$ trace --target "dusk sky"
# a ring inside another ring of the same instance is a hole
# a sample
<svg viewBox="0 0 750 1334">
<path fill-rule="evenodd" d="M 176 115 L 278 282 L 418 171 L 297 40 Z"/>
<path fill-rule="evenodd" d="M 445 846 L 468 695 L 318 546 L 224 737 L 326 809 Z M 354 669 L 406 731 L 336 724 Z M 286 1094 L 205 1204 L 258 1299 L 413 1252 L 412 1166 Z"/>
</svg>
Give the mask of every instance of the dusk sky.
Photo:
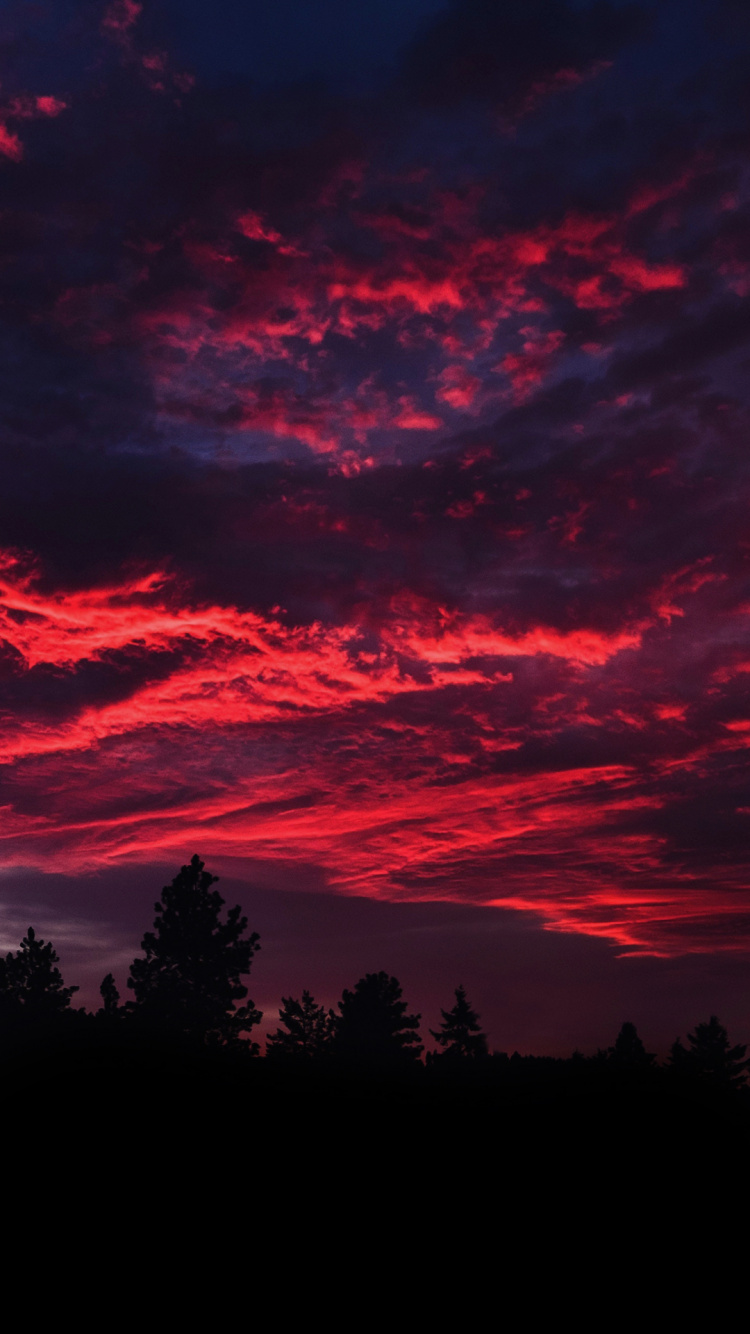
<svg viewBox="0 0 750 1334">
<path fill-rule="evenodd" d="M 427 1032 L 462 982 L 498 1048 L 558 1052 L 608 1045 L 625 1018 L 658 1050 L 716 1011 L 735 1040 L 750 1040 L 750 468 L 750 80 L 750 8 L 739 0 L 172 0 L 4 0 L 0 5 L 0 459 L 0 857 L 0 946 L 14 949 L 30 923 L 54 942 L 81 1002 L 95 1006 L 100 977 L 111 968 L 121 990 L 162 886 L 196 852 L 262 935 L 249 992 L 274 1027 L 280 997 L 308 988 L 329 1005 L 366 970 L 395 972 Z"/>
</svg>

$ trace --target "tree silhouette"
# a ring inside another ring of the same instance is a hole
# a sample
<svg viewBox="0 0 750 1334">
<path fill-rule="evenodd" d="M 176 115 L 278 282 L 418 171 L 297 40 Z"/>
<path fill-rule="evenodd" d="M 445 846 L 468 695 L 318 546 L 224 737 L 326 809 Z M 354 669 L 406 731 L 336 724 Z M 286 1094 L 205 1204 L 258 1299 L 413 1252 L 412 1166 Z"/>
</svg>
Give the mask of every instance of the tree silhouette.
<svg viewBox="0 0 750 1334">
<path fill-rule="evenodd" d="M 101 1013 L 109 1017 L 115 1016 L 119 1011 L 119 1005 L 120 995 L 115 983 L 114 975 L 110 972 L 104 977 L 100 986 L 100 994 L 103 1002 Z"/>
<path fill-rule="evenodd" d="M 454 992 L 456 1000 L 452 1010 L 446 1011 L 441 1009 L 442 1020 L 439 1031 L 430 1030 L 431 1034 L 443 1049 L 439 1055 L 445 1058 L 456 1060 L 481 1058 L 488 1055 L 486 1035 L 482 1032 L 478 1014 L 472 1009 L 467 1000 L 465 988 L 461 985 Z"/>
<path fill-rule="evenodd" d="M 715 1084 L 727 1087 L 739 1087 L 744 1081 L 746 1072 L 750 1066 L 750 1060 L 745 1059 L 746 1045 L 731 1046 L 726 1028 L 721 1024 L 716 1016 L 712 1015 L 707 1023 L 697 1024 L 694 1033 L 688 1033 L 688 1049 L 677 1039 L 671 1049 L 671 1065 L 679 1072 L 695 1074 Z"/>
<path fill-rule="evenodd" d="M 271 1056 L 302 1058 L 308 1059 L 321 1057 L 330 1049 L 333 1037 L 335 1020 L 333 1011 L 317 1004 L 309 991 L 303 990 L 301 1001 L 290 997 L 283 997 L 279 1017 L 286 1031 L 279 1029 L 267 1039 L 267 1054 Z"/>
<path fill-rule="evenodd" d="M 204 870 L 204 864 L 196 855 L 163 890 L 161 901 L 155 904 L 154 932 L 145 933 L 141 947 L 146 957 L 132 962 L 128 984 L 136 998 L 129 1008 L 143 1023 L 161 1032 L 211 1046 L 237 1046 L 241 1033 L 249 1031 L 263 1017 L 250 1000 L 237 1009 L 234 1002 L 245 1000 L 248 990 L 240 978 L 250 971 L 252 960 L 259 947 L 257 932 L 243 939 L 248 924 L 238 905 L 230 909 L 224 922 L 220 916 L 225 902 L 219 893 L 209 887 L 219 879 Z M 253 1054 L 257 1054 L 258 1044 L 242 1043 Z"/>
<path fill-rule="evenodd" d="M 415 1062 L 423 1050 L 418 1031 L 420 1015 L 407 1015 L 408 1004 L 402 1000 L 402 990 L 397 979 L 382 971 L 368 974 L 357 982 L 353 990 L 345 990 L 338 1006 L 340 1013 L 335 1022 L 334 1051 L 344 1058 L 361 1064 L 384 1065 Z"/>
<path fill-rule="evenodd" d="M 59 959 L 51 943 L 46 943 L 37 937 L 33 928 L 29 927 L 27 934 L 21 942 L 19 951 L 0 958 L 0 1014 L 11 1023 L 42 1023 L 52 1021 L 69 1009 L 71 997 L 79 988 L 75 986 L 66 987 L 57 965 Z"/>
<path fill-rule="evenodd" d="M 644 1045 L 637 1032 L 636 1026 L 629 1022 L 624 1022 L 613 1046 L 606 1051 L 611 1064 L 625 1070 L 644 1070 L 652 1067 L 655 1061 L 655 1054 L 646 1052 Z"/>
</svg>

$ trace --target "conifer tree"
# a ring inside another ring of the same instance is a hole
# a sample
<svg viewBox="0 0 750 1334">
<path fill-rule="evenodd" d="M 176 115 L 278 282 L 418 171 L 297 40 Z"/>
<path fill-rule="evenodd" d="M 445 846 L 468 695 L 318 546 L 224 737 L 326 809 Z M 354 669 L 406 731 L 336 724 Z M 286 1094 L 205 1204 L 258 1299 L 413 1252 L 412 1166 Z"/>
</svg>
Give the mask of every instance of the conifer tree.
<svg viewBox="0 0 750 1334">
<path fill-rule="evenodd" d="M 27 934 L 21 942 L 19 950 L 0 959 L 0 1013 L 9 1022 L 50 1022 L 68 1010 L 72 996 L 80 989 L 75 986 L 66 987 L 58 966 L 59 958 L 52 945 L 38 938 L 33 928 L 29 927 Z"/>
<path fill-rule="evenodd" d="M 128 985 L 136 997 L 129 1010 L 147 1026 L 169 1035 L 213 1046 L 237 1045 L 241 1034 L 259 1023 L 262 1016 L 250 1000 L 236 1009 L 235 1003 L 246 999 L 248 990 L 240 978 L 250 971 L 252 960 L 259 947 L 257 932 L 245 937 L 247 919 L 236 905 L 222 922 L 223 897 L 210 887 L 219 879 L 204 870 L 204 864 L 196 855 L 163 890 L 161 901 L 155 904 L 154 930 L 145 934 L 141 946 L 145 956 L 132 963 Z M 245 1049 L 256 1055 L 257 1044 L 244 1043 Z"/>
<path fill-rule="evenodd" d="M 340 1014 L 336 1017 L 333 1049 L 340 1057 L 358 1064 L 383 1065 L 409 1064 L 417 1061 L 423 1049 L 418 1033 L 420 1016 L 407 1014 L 408 1005 L 402 998 L 402 989 L 397 979 L 382 971 L 366 975 L 357 982 L 353 990 L 345 990 L 339 1003 Z"/>
<path fill-rule="evenodd" d="M 612 1064 L 621 1068 L 631 1070 L 651 1068 L 655 1061 L 655 1054 L 647 1052 L 635 1026 L 629 1022 L 624 1022 L 613 1047 L 608 1049 L 606 1054 Z"/>
<path fill-rule="evenodd" d="M 477 1059 L 488 1055 L 486 1034 L 481 1030 L 478 1014 L 469 1005 L 464 987 L 460 985 L 455 991 L 455 1004 L 450 1011 L 441 1010 L 442 1019 L 440 1031 L 429 1030 L 442 1049 L 441 1056 L 452 1059 Z"/>
<path fill-rule="evenodd" d="M 335 1018 L 334 1012 L 316 1003 L 310 992 L 304 989 L 301 1001 L 290 997 L 283 997 L 279 1017 L 285 1031 L 281 1028 L 267 1038 L 267 1052 L 268 1056 L 312 1059 L 321 1057 L 330 1049 L 333 1037 Z"/>
<path fill-rule="evenodd" d="M 712 1015 L 707 1023 L 697 1024 L 694 1033 L 688 1033 L 688 1049 L 677 1039 L 671 1049 L 670 1062 L 673 1068 L 679 1072 L 695 1074 L 717 1085 L 727 1087 L 737 1087 L 744 1083 L 746 1073 L 750 1066 L 750 1059 L 745 1059 L 747 1049 L 745 1045 L 731 1045 L 726 1028 L 721 1024 L 716 1016 Z"/>
</svg>

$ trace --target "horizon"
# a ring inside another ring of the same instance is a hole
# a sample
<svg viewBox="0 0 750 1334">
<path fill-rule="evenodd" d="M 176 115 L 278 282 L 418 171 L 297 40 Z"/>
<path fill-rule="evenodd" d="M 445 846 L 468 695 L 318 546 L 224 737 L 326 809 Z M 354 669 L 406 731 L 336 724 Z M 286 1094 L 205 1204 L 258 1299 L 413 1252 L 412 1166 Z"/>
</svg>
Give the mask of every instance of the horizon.
<svg viewBox="0 0 750 1334">
<path fill-rule="evenodd" d="M 565 1058 L 577 1049 L 589 1056 L 612 1045 L 623 1022 L 634 1022 L 646 1047 L 665 1062 L 672 1043 L 716 1012 L 733 1040 L 750 1044 L 746 1000 L 746 968 L 741 958 L 731 967 L 708 956 L 657 961 L 632 956 L 618 962 L 613 950 L 602 942 L 575 936 L 560 950 L 556 933 L 540 932 L 530 914 L 497 914 L 497 910 L 469 905 L 377 904 L 365 898 L 343 899 L 336 895 L 262 888 L 221 873 L 217 887 L 228 909 L 238 900 L 249 917 L 248 931 L 260 930 L 260 948 L 246 980 L 250 997 L 264 1016 L 251 1037 L 262 1042 L 277 1027 L 282 995 L 298 997 L 307 989 L 324 1007 L 336 1009 L 343 990 L 367 972 L 385 971 L 398 978 L 411 1011 L 419 1012 L 424 1033 L 439 1025 L 440 1010 L 450 1008 L 455 987 L 463 983 L 493 1050 Z M 33 903 L 39 877 L 24 879 L 25 905 L 18 918 L 13 951 L 29 925 L 56 948 L 66 983 L 80 986 L 72 1005 L 93 1012 L 101 1006 L 99 987 L 105 973 L 112 971 L 123 1002 L 132 998 L 126 982 L 132 960 L 140 956 L 142 935 L 153 926 L 154 900 L 179 868 L 165 865 L 153 880 L 131 866 L 109 876 L 54 877 L 56 917 L 43 911 L 27 924 L 21 914 Z M 117 911 L 97 920 L 91 907 L 114 894 Z M 81 913 L 82 889 L 90 894 Z"/>
</svg>

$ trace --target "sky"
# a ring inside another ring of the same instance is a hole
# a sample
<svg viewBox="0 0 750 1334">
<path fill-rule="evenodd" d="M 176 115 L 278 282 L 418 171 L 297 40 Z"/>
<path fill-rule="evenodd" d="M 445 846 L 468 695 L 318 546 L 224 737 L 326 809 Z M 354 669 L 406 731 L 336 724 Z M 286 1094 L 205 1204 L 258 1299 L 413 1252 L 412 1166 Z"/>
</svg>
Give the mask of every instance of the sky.
<svg viewBox="0 0 750 1334">
<path fill-rule="evenodd" d="M 262 936 L 250 993 L 272 1024 L 280 997 L 309 988 L 330 1004 L 365 971 L 394 971 L 431 1026 L 463 982 L 497 1047 L 551 1051 L 606 1044 L 628 1018 L 658 1047 L 717 1010 L 737 1038 L 750 1039 L 750 551 L 748 462 L 750 11 L 736 0 L 361 0 L 215 0 L 0 2 L 0 947 L 15 948 L 30 921 L 51 937 L 87 1005 L 110 968 L 122 989 L 160 889 L 196 851 Z"/>
</svg>

